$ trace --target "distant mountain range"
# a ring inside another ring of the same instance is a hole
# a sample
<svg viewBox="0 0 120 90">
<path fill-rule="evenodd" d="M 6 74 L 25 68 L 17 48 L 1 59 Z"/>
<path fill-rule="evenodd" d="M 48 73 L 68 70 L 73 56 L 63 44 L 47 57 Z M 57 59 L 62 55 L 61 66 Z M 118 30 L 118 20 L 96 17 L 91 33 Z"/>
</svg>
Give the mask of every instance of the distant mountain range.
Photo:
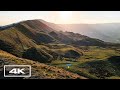
<svg viewBox="0 0 120 90">
<path fill-rule="evenodd" d="M 39 20 L 44 23 L 50 27 L 58 31 L 64 31 L 62 30 L 67 31 L 77 33 L 88 36 L 88 37 L 95 38 L 102 40 L 106 42 L 116 43 L 120 43 L 120 23 L 109 23 L 93 24 L 56 24 L 44 21 L 45 20 Z"/>
<path fill-rule="evenodd" d="M 60 26 L 66 30 L 67 31 L 69 31 L 79 33 L 90 37 L 100 39 L 106 42 L 119 43 L 120 43 L 120 23 L 105 23 L 101 24 L 62 24 L 58 25 Z"/>
</svg>

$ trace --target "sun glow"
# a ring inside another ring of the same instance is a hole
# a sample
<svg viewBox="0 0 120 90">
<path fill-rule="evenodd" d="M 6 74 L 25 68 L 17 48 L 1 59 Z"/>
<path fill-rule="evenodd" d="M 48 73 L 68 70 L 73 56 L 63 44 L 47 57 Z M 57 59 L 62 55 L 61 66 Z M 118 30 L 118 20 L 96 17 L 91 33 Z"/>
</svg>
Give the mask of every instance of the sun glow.
<svg viewBox="0 0 120 90">
<path fill-rule="evenodd" d="M 69 22 L 72 17 L 72 11 L 60 11 L 59 14 L 61 21 L 68 22 Z"/>
</svg>

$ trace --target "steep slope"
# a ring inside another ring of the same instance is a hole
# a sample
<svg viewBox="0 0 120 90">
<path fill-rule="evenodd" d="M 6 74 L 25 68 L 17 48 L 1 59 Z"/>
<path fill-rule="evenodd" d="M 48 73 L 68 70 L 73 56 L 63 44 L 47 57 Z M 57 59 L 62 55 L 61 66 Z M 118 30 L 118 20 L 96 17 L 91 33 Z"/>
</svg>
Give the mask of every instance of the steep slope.
<svg viewBox="0 0 120 90">
<path fill-rule="evenodd" d="M 50 35 L 49 37 L 48 32 L 52 31 L 52 29 L 48 27 L 44 24 L 37 20 L 27 20 L 29 21 L 25 21 L 18 24 L 15 28 L 22 32 L 24 34 L 29 38 L 33 40 L 38 44 L 43 43 L 41 42 L 45 43 L 49 43 L 54 41 L 54 40 Z"/>
<path fill-rule="evenodd" d="M 1 51 L 0 49 L 0 79 L 10 79 L 8 78 L 4 78 L 3 75 L 3 67 L 4 63 L 6 66 L 7 64 L 12 65 L 14 64 L 19 65 L 31 65 L 32 68 L 31 75 L 32 73 L 31 77 L 25 79 L 87 79 L 86 78 L 73 73 L 67 71 L 63 69 L 52 66 L 47 65 L 33 61 L 27 59 L 19 58 L 8 53 L 4 51 Z M 24 79 L 26 78 L 22 78 Z"/>
<path fill-rule="evenodd" d="M 23 51 L 28 48 L 32 46 L 33 46 L 37 45 L 30 39 L 23 34 L 15 28 L 13 27 L 0 31 L 0 43 L 4 42 L 5 43 L 9 46 L 12 46 L 14 50 L 20 51 L 16 53 L 15 51 L 13 54 L 18 54 L 18 53 Z M 4 50 L 2 47 L 4 46 L 1 46 L 1 49 Z M 17 55 L 20 56 L 22 55 Z"/>
<path fill-rule="evenodd" d="M 17 53 L 15 52 L 9 52 L 13 54 L 21 57 L 22 56 L 22 52 L 26 50 L 31 47 L 35 47 L 39 44 L 46 43 L 54 42 L 54 41 L 53 37 L 52 37 L 45 32 L 47 32 L 51 30 L 53 30 L 43 24 L 41 24 L 41 22 L 34 20 L 29 20 L 31 21 L 27 20 L 29 21 L 25 21 L 18 23 L 5 26 L 3 26 L 3 27 L 0 31 L 0 41 L 1 39 L 0 43 L 1 43 L 5 42 L 3 43 L 8 45 L 5 45 L 10 47 L 11 46 L 13 47 L 11 48 L 17 51 Z M 0 49 L 8 51 L 9 50 L 4 49 L 6 48 L 1 45 Z"/>
<path fill-rule="evenodd" d="M 64 28 L 56 24 L 42 20 L 43 19 L 38 19 L 38 20 L 51 28 L 54 29 L 55 33 L 57 31 L 61 31 L 66 30 Z"/>
</svg>

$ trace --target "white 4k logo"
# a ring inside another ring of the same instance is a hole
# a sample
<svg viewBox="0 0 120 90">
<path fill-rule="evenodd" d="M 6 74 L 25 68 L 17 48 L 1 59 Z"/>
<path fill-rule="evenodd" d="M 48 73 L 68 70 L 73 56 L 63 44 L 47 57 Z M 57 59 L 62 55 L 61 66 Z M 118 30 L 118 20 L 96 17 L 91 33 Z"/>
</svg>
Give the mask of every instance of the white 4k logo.
<svg viewBox="0 0 120 90">
<path fill-rule="evenodd" d="M 13 69 L 9 71 L 9 73 L 14 74 L 26 74 L 23 72 L 24 68 L 20 69 L 21 68 L 13 68 Z"/>
</svg>

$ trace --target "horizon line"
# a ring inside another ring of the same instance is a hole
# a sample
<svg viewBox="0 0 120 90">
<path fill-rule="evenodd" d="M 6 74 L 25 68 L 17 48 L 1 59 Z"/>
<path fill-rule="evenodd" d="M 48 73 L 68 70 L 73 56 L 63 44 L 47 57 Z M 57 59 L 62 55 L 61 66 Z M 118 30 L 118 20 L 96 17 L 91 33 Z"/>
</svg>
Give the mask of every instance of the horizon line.
<svg viewBox="0 0 120 90">
<path fill-rule="evenodd" d="M 25 20 L 17 21 L 9 24 L 1 25 L 0 26 L 5 26 L 13 24 L 27 21 L 32 20 L 30 21 L 35 20 L 42 20 L 46 22 L 55 24 L 60 25 L 58 24 L 65 25 L 70 25 L 73 24 L 71 25 L 76 24 L 90 24 L 88 25 L 92 24 L 90 25 L 99 24 L 119 24 L 120 22 L 109 22 L 97 23 L 63 23 L 65 24 L 60 23 L 56 23 L 45 20 L 41 19 L 27 19 Z"/>
</svg>

